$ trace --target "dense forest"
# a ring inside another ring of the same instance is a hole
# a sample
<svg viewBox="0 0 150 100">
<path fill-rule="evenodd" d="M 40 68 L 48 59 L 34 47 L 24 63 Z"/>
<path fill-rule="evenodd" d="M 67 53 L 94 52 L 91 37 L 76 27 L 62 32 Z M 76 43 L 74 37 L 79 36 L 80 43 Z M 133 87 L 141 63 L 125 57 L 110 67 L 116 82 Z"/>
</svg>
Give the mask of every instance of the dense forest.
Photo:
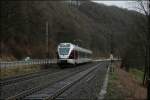
<svg viewBox="0 0 150 100">
<path fill-rule="evenodd" d="M 82 40 L 77 44 L 83 47 L 91 49 L 93 52 L 93 58 L 100 57 L 109 57 L 111 46 L 113 50 L 112 49 L 113 54 L 117 57 L 121 57 L 127 65 L 125 66 L 131 66 L 142 67 L 144 64 L 145 48 L 144 46 L 146 41 L 146 35 L 144 35 L 148 33 L 147 23 L 148 23 L 146 16 L 140 13 L 134 11 L 130 11 L 126 9 L 122 9 L 114 6 L 107 6 L 99 4 L 92 2 L 86 2 L 82 3 L 79 7 L 71 6 L 61 1 L 28 1 L 22 0 L 24 1 L 1 1 L 0 8 L 1 6 L 1 24 L 0 22 L 1 27 L 0 42 L 1 46 L 0 53 L 0 59 L 3 60 L 12 59 L 16 59 L 20 60 L 29 55 L 32 58 L 46 58 L 46 23 L 48 23 L 49 41 L 49 50 L 50 58 L 56 57 L 56 51 L 57 45 L 61 42 L 68 42 L 75 43 L 74 40 Z"/>
</svg>

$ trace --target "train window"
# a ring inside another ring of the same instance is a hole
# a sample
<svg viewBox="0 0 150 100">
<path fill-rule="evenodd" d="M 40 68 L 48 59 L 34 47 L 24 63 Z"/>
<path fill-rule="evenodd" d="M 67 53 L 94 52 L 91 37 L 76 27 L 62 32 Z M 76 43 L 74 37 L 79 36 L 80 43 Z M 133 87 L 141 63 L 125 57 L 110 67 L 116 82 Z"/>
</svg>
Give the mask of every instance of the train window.
<svg viewBox="0 0 150 100">
<path fill-rule="evenodd" d="M 67 55 L 69 52 L 70 48 L 59 48 L 59 51 L 60 55 Z"/>
<path fill-rule="evenodd" d="M 84 52 L 78 51 L 77 54 L 78 52 L 78 57 L 81 58 L 90 58 L 91 56 L 91 54 Z"/>
<path fill-rule="evenodd" d="M 60 47 L 70 47 L 70 44 L 60 44 Z"/>
<path fill-rule="evenodd" d="M 82 52 L 79 52 L 79 58 L 84 58 L 86 53 Z"/>
</svg>

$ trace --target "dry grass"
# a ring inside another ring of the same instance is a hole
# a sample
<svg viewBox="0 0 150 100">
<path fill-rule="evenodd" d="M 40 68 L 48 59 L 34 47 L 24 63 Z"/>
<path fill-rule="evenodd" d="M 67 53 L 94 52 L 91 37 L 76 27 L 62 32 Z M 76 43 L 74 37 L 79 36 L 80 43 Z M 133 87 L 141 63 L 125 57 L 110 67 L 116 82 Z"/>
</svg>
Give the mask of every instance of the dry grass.
<svg viewBox="0 0 150 100">
<path fill-rule="evenodd" d="M 113 100 L 111 99 L 116 100 L 146 100 L 147 95 L 147 91 L 145 87 L 141 85 L 138 79 L 136 78 L 139 74 L 138 75 L 136 74 L 132 75 L 132 73 L 129 73 L 125 71 L 122 69 L 120 69 L 119 65 L 113 65 L 114 67 L 114 72 L 110 72 L 109 79 L 108 88 L 108 92 L 106 96 L 105 100 Z M 136 77 L 134 76 L 136 75 Z"/>
<path fill-rule="evenodd" d="M 109 74 L 109 78 L 107 92 L 105 99 L 106 100 L 125 100 L 125 98 L 123 92 L 121 90 L 122 87 L 119 81 L 119 78 L 117 74 L 117 70 L 115 68 L 113 73 L 111 70 Z M 117 66 L 113 64 L 112 66 L 114 67 Z"/>
<path fill-rule="evenodd" d="M 126 99 L 135 100 L 135 99 L 142 100 L 146 100 L 147 95 L 147 91 L 145 87 L 144 89 L 144 87 L 140 85 L 139 81 L 129 73 L 119 68 L 118 67 L 118 71 L 117 72 L 119 80 L 122 86 L 122 90 L 124 93 L 126 97 Z"/>
<path fill-rule="evenodd" d="M 133 68 L 131 68 L 129 72 L 130 74 L 131 72 L 131 76 L 132 74 L 134 78 L 138 81 L 140 82 L 138 83 L 142 83 L 144 74 L 144 72 L 140 70 Z"/>
<path fill-rule="evenodd" d="M 39 71 L 41 69 L 39 65 L 29 65 L 27 66 L 15 66 L 11 68 L 5 68 L 1 69 L 0 73 L 1 77 L 1 79 L 14 76 L 26 74 Z"/>
</svg>

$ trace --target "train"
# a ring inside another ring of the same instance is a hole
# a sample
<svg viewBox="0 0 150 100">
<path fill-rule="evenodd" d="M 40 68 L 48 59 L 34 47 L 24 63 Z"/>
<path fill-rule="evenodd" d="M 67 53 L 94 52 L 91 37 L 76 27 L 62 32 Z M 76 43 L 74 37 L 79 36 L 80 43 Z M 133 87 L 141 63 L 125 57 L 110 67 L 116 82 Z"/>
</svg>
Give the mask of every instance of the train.
<svg viewBox="0 0 150 100">
<path fill-rule="evenodd" d="M 92 60 L 92 51 L 78 46 L 79 45 L 75 45 L 71 43 L 60 43 L 57 48 L 57 54 L 58 64 L 59 66 L 68 65 L 72 65 L 76 66 L 76 65 L 85 63 L 93 61 Z"/>
</svg>

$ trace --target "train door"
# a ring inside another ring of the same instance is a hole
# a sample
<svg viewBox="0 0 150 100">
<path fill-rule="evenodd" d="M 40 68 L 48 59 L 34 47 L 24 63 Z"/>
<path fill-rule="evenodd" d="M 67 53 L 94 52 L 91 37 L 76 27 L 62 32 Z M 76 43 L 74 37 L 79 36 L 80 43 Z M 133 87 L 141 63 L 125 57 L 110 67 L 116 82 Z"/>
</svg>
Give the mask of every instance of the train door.
<svg viewBox="0 0 150 100">
<path fill-rule="evenodd" d="M 78 61 L 78 56 L 79 58 L 78 53 L 76 50 L 73 51 L 74 55 L 74 60 L 76 64 Z"/>
</svg>

